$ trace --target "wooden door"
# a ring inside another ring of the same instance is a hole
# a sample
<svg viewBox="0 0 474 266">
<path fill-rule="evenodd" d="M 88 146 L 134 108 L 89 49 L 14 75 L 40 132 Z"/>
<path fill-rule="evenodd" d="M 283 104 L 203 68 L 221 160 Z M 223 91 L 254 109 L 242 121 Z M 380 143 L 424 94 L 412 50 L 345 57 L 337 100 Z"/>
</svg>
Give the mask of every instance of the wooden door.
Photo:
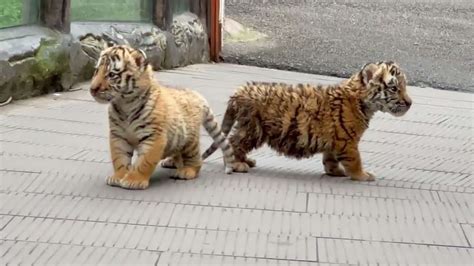
<svg viewBox="0 0 474 266">
<path fill-rule="evenodd" d="M 209 36 L 210 42 L 210 59 L 215 62 L 220 62 L 220 54 L 222 47 L 222 20 L 223 16 L 224 0 L 210 0 L 210 14 L 209 18 L 210 24 Z"/>
</svg>

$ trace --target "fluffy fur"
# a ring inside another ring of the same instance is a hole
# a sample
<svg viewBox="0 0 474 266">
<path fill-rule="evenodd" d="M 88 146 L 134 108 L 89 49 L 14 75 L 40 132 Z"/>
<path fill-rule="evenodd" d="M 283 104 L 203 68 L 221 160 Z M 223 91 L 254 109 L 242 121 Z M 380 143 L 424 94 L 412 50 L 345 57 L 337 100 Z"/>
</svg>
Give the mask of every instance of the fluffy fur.
<svg viewBox="0 0 474 266">
<path fill-rule="evenodd" d="M 412 102 L 406 91 L 406 78 L 397 64 L 390 62 L 380 62 L 365 65 L 360 71 L 339 84 L 330 86 L 302 84 L 294 85 L 275 83 L 253 82 L 239 88 L 229 101 L 222 124 L 222 130 L 226 135 L 234 128 L 230 140 L 235 156 L 234 171 L 245 172 L 255 165 L 255 161 L 246 156 L 249 152 L 266 144 L 280 154 L 298 159 L 311 157 L 317 153 L 323 153 L 323 162 L 326 174 L 336 176 L 348 176 L 355 180 L 365 181 L 374 180 L 375 176 L 363 170 L 358 144 L 374 113 L 378 111 L 388 112 L 395 116 L 402 116 L 408 111 Z M 214 152 L 218 145 L 213 144 L 203 155 L 203 160 Z"/>
<path fill-rule="evenodd" d="M 133 49 L 127 46 L 114 46 L 105 49 L 101 54 L 89 91 L 96 101 L 103 103 L 110 103 L 109 111 L 110 147 L 114 170 L 114 174 L 107 178 L 107 184 L 129 189 L 146 189 L 149 185 L 149 179 L 159 161 L 165 159 L 162 163 L 163 167 L 177 168 L 176 177 L 184 179 L 192 179 L 197 177 L 202 164 L 199 147 L 199 136 L 201 123 L 213 139 L 223 151 L 226 165 L 226 173 L 232 173 L 233 152 L 231 147 L 222 133 L 206 100 L 198 93 L 190 90 L 166 88 L 160 85 L 154 80 L 151 66 L 147 63 L 145 54 L 141 51 Z M 131 160 L 135 151 L 138 159 L 132 164 Z"/>
</svg>

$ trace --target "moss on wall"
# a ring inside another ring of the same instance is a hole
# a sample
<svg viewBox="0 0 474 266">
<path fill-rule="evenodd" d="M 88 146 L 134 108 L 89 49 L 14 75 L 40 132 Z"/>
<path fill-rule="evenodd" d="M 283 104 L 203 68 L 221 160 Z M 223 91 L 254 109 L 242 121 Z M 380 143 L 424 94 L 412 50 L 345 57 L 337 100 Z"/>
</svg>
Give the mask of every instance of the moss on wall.
<svg viewBox="0 0 474 266">
<path fill-rule="evenodd" d="M 4 91 L 10 94 L 15 99 L 22 99 L 47 93 L 62 90 L 61 81 L 61 77 L 69 68 L 69 56 L 67 44 L 65 40 L 61 38 L 52 38 L 50 39 L 42 39 L 39 46 L 32 57 L 27 57 L 17 61 L 10 62 L 10 66 L 14 74 L 8 81 L 0 85 L 0 91 Z"/>
</svg>

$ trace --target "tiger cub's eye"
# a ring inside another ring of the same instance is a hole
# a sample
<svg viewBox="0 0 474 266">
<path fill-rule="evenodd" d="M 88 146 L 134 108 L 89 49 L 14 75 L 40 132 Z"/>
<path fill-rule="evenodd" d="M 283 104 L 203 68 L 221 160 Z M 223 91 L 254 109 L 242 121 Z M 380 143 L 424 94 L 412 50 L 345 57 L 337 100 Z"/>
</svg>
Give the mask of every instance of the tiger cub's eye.
<svg viewBox="0 0 474 266">
<path fill-rule="evenodd" d="M 108 78 L 112 79 L 118 77 L 118 74 L 111 72 L 109 72 L 107 76 L 108 76 Z"/>
<path fill-rule="evenodd" d="M 390 92 L 397 92 L 398 91 L 398 87 L 394 86 L 390 87 L 387 87 Z"/>
</svg>

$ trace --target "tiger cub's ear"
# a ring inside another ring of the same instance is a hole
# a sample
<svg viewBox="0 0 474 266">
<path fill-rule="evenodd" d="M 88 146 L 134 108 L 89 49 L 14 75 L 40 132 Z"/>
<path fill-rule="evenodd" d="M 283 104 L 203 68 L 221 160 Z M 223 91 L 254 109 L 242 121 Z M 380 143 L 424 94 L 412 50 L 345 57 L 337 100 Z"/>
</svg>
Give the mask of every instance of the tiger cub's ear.
<svg viewBox="0 0 474 266">
<path fill-rule="evenodd" d="M 103 49 L 106 49 L 112 47 L 117 45 L 113 42 L 111 41 L 105 41 L 104 39 L 103 45 Z"/>
<path fill-rule="evenodd" d="M 137 66 L 142 70 L 146 69 L 145 68 L 148 64 L 148 60 L 146 54 L 143 50 L 139 49 L 136 49 L 132 54 L 133 57 Z"/>
<path fill-rule="evenodd" d="M 363 84 L 366 85 L 374 78 L 374 76 L 379 68 L 377 64 L 371 63 L 369 63 L 365 65 L 362 67 L 360 74 L 361 73 Z"/>
</svg>

